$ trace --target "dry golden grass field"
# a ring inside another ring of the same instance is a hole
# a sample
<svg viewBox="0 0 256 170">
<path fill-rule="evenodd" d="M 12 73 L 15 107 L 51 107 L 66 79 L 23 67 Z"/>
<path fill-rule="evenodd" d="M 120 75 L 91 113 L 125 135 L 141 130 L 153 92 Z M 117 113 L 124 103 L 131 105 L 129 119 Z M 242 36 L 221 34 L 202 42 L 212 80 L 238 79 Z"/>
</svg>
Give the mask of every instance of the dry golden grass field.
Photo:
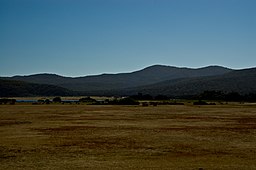
<svg viewBox="0 0 256 170">
<path fill-rule="evenodd" d="M 151 106 L 147 107 L 137 106 L 103 106 L 81 105 L 32 105 L 18 104 L 16 105 L 0 105 L 0 169 L 96 169 L 150 169 L 154 170 L 158 169 L 219 170 L 245 170 L 256 169 L 256 105 L 238 105 L 193 106 L 189 105 L 179 106 L 159 106 L 155 107 Z"/>
</svg>

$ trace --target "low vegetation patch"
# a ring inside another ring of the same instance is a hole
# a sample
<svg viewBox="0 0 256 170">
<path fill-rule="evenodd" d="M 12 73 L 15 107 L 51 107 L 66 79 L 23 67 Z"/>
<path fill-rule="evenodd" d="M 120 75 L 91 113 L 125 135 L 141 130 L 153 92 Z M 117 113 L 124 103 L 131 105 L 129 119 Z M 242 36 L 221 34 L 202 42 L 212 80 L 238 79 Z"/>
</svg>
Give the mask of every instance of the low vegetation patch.
<svg viewBox="0 0 256 170">
<path fill-rule="evenodd" d="M 158 105 L 158 107 L 143 107 L 120 105 L 64 105 L 60 104 L 40 105 L 29 105 L 24 103 L 13 105 L 0 105 L 0 169 L 52 169 L 128 169 L 210 169 L 223 169 L 227 170 L 240 169 L 252 169 L 256 166 L 255 149 L 256 117 L 255 113 L 256 105 L 244 105 L 238 104 L 197 107 L 192 105 Z M 129 99 L 122 99 L 130 103 Z"/>
</svg>

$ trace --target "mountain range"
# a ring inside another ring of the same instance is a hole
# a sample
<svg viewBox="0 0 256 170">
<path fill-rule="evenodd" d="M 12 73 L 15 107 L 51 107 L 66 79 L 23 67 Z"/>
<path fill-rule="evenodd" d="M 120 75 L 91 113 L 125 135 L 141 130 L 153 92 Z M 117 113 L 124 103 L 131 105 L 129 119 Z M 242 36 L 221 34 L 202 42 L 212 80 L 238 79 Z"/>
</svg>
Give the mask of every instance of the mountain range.
<svg viewBox="0 0 256 170">
<path fill-rule="evenodd" d="M 0 96 L 32 96 L 45 95 L 40 89 L 49 88 L 45 96 L 51 95 L 56 97 L 56 93 L 50 91 L 58 92 L 57 94 L 61 96 L 61 94 L 66 95 L 131 95 L 139 93 L 144 93 L 154 95 L 160 94 L 173 96 L 192 95 L 200 93 L 207 90 L 217 90 L 227 92 L 234 91 L 243 94 L 256 92 L 256 68 L 252 68 L 237 70 L 232 69 L 219 66 L 211 66 L 194 69 L 192 68 L 182 68 L 170 66 L 158 65 L 153 65 L 140 70 L 129 73 L 109 74 L 105 74 L 80 77 L 66 77 L 53 74 L 38 74 L 26 76 L 0 77 Z M 27 89 L 30 88 L 29 93 L 23 93 L 25 88 Z M 18 87 L 17 84 L 21 84 Z M 23 91 L 19 90 L 23 88 Z"/>
</svg>

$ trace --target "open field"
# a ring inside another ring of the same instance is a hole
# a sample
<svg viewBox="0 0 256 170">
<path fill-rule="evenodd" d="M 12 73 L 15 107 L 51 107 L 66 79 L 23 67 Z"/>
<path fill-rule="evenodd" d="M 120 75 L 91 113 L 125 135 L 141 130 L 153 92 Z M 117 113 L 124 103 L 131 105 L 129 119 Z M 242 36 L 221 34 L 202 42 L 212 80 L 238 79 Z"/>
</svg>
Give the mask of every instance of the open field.
<svg viewBox="0 0 256 170">
<path fill-rule="evenodd" d="M 122 169 L 186 169 L 193 170 L 203 169 L 207 170 L 212 169 L 233 169 L 256 169 L 256 105 L 226 105 L 204 106 L 159 106 L 155 107 L 129 106 L 100 106 L 78 105 L 0 105 L 0 169 Z"/>
</svg>

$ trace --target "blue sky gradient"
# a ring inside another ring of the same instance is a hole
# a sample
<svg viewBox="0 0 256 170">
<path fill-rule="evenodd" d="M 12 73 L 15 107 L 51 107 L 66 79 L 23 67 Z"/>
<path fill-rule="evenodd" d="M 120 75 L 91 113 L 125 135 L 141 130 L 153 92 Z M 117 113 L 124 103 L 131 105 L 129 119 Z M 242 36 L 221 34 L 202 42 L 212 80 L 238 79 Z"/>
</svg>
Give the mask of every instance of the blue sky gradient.
<svg viewBox="0 0 256 170">
<path fill-rule="evenodd" d="M 219 65 L 234 68 L 240 68 L 255 67 L 256 63 L 256 0 L 251 0 L 0 0 L 0 76 L 25 75 L 39 73 L 54 73 L 67 76 L 80 76 L 104 73 L 114 73 L 134 71 L 155 64 L 161 64 L 182 67 L 191 67 L 195 68 L 210 65 Z"/>
</svg>

